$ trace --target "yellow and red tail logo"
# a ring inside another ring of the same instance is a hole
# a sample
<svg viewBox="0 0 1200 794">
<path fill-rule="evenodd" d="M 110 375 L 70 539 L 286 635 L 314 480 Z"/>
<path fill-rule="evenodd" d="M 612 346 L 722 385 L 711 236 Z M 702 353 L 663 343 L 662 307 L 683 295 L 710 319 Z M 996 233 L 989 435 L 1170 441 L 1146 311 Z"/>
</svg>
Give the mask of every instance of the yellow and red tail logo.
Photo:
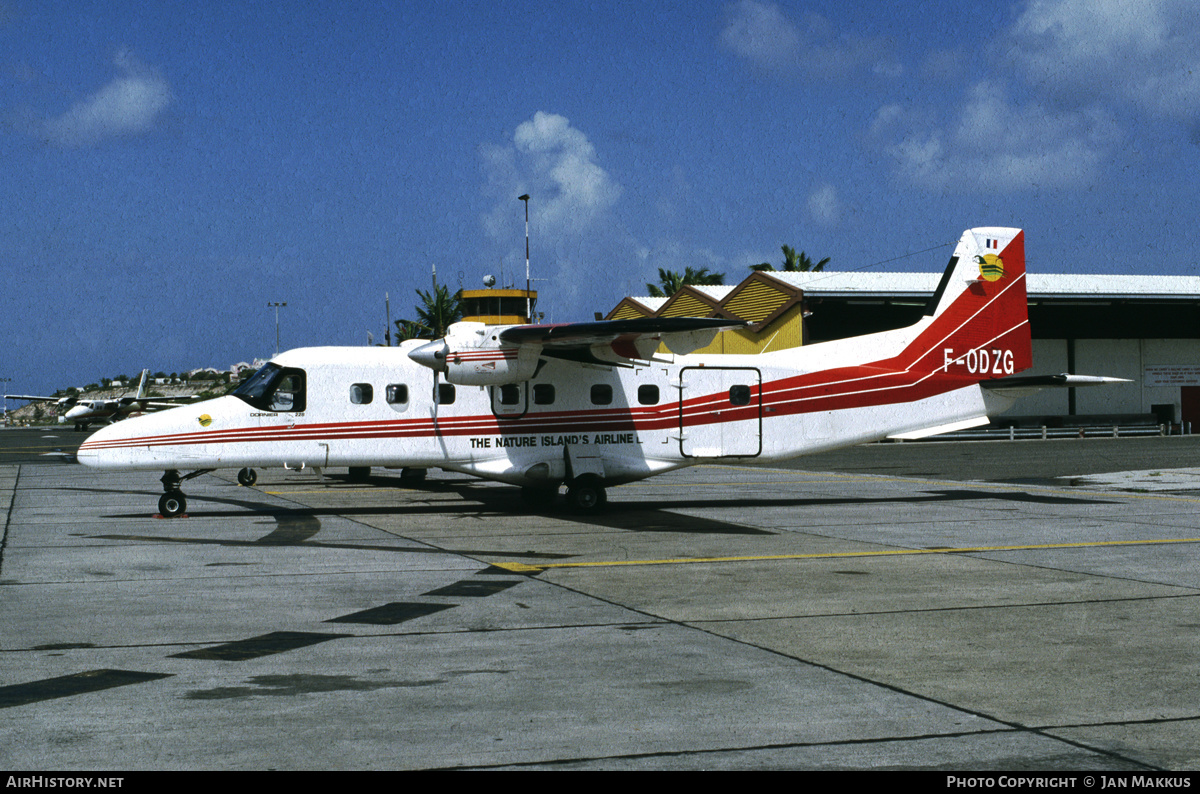
<svg viewBox="0 0 1200 794">
<path fill-rule="evenodd" d="M 997 254 L 987 254 L 982 256 L 976 255 L 975 262 L 979 265 L 980 275 L 984 280 L 991 282 L 997 281 L 1004 277 L 1004 262 Z"/>
</svg>

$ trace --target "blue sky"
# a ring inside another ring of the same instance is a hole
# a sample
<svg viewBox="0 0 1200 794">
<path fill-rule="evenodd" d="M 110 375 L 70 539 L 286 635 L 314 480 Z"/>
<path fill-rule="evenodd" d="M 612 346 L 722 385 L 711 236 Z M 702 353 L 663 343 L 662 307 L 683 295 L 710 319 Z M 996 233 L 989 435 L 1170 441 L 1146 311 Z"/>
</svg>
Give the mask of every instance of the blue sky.
<svg viewBox="0 0 1200 794">
<path fill-rule="evenodd" d="M 427 288 L 435 263 L 440 282 L 475 288 L 485 273 L 524 280 L 524 216 L 519 194 L 530 193 L 533 274 L 548 320 L 586 320 L 652 281 L 658 268 L 709 267 L 736 284 L 754 263 L 781 260 L 785 242 L 841 269 L 861 268 L 953 241 L 970 225 L 1011 225 L 1026 228 L 1030 269 L 1052 272 L 1196 275 L 1200 117 L 1200 16 L 1192 0 L 1053 0 L 993 4 L 869 2 L 309 2 L 108 2 L 0 0 L 0 326 L 7 341 L 0 362 L 5 391 L 36 393 L 147 368 L 169 371 L 228 364 L 274 353 L 274 317 L 268 301 L 288 301 L 281 314 L 283 347 L 362 344 L 384 332 L 384 292 L 391 294 L 393 318 L 411 315 L 415 288 Z M 877 265 L 879 269 L 938 270 L 949 248 Z"/>
</svg>

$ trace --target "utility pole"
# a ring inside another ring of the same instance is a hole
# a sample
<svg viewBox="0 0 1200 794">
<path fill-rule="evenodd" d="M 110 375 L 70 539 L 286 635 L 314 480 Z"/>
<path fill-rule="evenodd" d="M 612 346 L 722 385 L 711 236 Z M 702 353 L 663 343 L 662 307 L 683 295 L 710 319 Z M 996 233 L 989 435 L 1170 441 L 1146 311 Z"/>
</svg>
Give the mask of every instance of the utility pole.
<svg viewBox="0 0 1200 794">
<path fill-rule="evenodd" d="M 275 308 L 276 341 L 275 356 L 278 356 L 280 343 L 279 318 L 279 308 L 288 306 L 286 302 L 268 302 L 268 308 Z"/>
<path fill-rule="evenodd" d="M 523 194 L 517 198 L 524 202 L 525 216 L 526 265 L 526 301 L 527 305 L 526 316 L 526 322 L 532 322 L 531 314 L 532 310 L 530 294 L 531 283 L 530 274 L 530 253 L 529 230 L 529 194 Z"/>
</svg>

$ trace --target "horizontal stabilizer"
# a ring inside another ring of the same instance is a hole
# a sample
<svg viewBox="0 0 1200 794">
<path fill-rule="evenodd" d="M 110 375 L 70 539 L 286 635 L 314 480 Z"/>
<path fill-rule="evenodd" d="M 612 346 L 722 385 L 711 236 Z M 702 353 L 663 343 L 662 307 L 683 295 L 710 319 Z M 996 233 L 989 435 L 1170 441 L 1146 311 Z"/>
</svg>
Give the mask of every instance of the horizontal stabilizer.
<svg viewBox="0 0 1200 794">
<path fill-rule="evenodd" d="M 1111 385 L 1133 382 L 1128 379 L 1103 376 L 1076 375 L 1063 373 L 1055 375 L 1022 376 L 989 380 L 979 383 L 982 387 L 997 393 L 1034 392 L 1047 388 L 1066 388 Z"/>
</svg>

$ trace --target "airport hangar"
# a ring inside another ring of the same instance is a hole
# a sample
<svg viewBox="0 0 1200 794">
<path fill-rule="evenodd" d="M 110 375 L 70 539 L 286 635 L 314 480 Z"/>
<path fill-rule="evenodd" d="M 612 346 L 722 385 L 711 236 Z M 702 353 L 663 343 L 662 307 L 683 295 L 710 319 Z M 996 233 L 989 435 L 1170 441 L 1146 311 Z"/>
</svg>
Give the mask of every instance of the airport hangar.
<svg viewBox="0 0 1200 794">
<path fill-rule="evenodd" d="M 1064 373 L 1121 377 L 1132 383 L 1095 388 L 1049 389 L 1021 400 L 1009 413 L 993 421 L 993 426 L 1062 426 L 1155 423 L 1173 425 L 1172 432 L 1200 430 L 1200 277 L 1051 274 L 1030 273 L 1026 278 L 1033 351 L 1032 375 Z M 603 319 L 626 319 L 635 317 L 712 316 L 749 321 L 749 328 L 721 334 L 702 352 L 755 353 L 903 327 L 920 318 L 941 277 L 941 273 L 755 272 L 735 286 L 688 286 L 668 298 L 625 297 Z"/>
</svg>

